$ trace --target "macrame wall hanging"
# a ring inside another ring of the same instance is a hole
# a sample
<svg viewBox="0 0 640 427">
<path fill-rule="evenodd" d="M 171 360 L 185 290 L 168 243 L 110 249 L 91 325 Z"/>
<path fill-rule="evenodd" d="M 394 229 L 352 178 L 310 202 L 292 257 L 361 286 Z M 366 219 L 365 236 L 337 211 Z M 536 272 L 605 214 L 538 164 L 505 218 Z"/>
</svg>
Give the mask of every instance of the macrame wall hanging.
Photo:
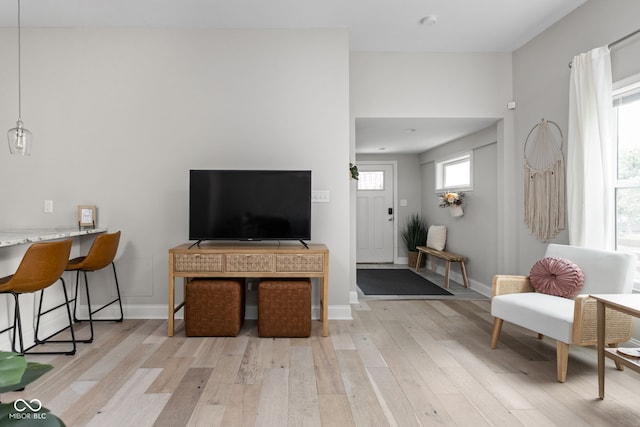
<svg viewBox="0 0 640 427">
<path fill-rule="evenodd" d="M 524 153 L 524 213 L 525 221 L 532 233 L 538 240 L 547 241 L 555 236 L 565 228 L 565 202 L 564 163 L 562 151 L 563 136 L 559 126 L 554 122 L 543 119 L 530 130 L 525 142 Z M 559 136 L 554 135 L 551 129 L 550 124 L 556 128 Z"/>
</svg>

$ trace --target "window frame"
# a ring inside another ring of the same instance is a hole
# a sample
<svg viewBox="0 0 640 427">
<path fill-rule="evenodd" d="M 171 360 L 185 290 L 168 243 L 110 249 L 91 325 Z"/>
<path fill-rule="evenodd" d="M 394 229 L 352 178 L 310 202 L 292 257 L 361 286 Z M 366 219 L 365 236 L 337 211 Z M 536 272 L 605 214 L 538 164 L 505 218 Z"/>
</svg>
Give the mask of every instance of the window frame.
<svg viewBox="0 0 640 427">
<path fill-rule="evenodd" d="M 634 99 L 630 102 L 640 102 L 638 98 L 640 94 L 640 74 L 637 74 L 614 83 L 612 94 L 612 101 L 614 109 L 614 127 L 613 131 L 615 145 L 613 190 L 614 234 L 614 248 L 618 251 L 618 242 L 619 238 L 618 231 L 618 191 L 628 189 L 640 189 L 640 178 L 619 178 L 619 153 L 620 149 L 618 133 L 619 123 L 618 107 L 623 105 L 623 98 Z M 634 292 L 640 292 L 640 273 L 637 272 L 634 279 Z M 636 272 L 640 267 L 640 259 L 636 264 Z"/>
<path fill-rule="evenodd" d="M 435 161 L 435 192 L 450 191 L 469 191 L 473 190 L 473 150 L 460 152 Z M 469 182 L 462 185 L 447 185 L 446 178 L 446 167 L 455 165 L 468 162 L 469 166 Z"/>
</svg>

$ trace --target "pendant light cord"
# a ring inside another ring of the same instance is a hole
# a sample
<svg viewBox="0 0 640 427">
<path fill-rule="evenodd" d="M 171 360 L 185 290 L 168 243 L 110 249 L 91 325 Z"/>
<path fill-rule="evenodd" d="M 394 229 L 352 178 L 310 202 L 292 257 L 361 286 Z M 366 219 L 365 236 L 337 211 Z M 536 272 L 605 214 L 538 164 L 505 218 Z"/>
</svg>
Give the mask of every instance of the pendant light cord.
<svg viewBox="0 0 640 427">
<path fill-rule="evenodd" d="M 20 0 L 18 0 L 18 58 L 18 93 L 19 97 L 18 101 L 19 111 L 18 118 L 21 122 L 21 27 L 20 8 L 21 10 L 20 4 Z"/>
</svg>

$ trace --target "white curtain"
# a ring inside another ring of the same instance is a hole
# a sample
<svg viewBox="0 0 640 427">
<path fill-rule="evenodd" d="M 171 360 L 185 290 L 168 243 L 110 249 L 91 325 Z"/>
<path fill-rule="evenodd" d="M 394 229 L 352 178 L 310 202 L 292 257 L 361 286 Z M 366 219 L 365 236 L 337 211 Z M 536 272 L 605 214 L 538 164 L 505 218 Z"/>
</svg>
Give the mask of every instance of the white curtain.
<svg viewBox="0 0 640 427">
<path fill-rule="evenodd" d="M 569 243 L 573 245 L 604 249 L 613 249 L 614 245 L 613 177 L 614 169 L 615 143 L 613 136 L 612 82 L 610 52 L 608 47 L 604 46 L 574 57 L 571 70 L 568 139 L 567 154 L 567 204 Z"/>
</svg>

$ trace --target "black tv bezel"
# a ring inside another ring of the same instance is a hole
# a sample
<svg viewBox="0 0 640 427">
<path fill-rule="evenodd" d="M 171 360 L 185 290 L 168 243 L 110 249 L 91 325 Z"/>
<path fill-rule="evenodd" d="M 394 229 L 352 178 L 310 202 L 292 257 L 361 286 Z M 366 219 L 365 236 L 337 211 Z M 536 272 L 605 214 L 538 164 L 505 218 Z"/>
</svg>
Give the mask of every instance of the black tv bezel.
<svg viewBox="0 0 640 427">
<path fill-rule="evenodd" d="M 188 232 L 190 241 L 195 241 L 194 245 L 207 241 L 251 242 L 270 241 L 300 241 L 303 245 L 307 246 L 305 242 L 311 240 L 312 218 L 311 200 L 312 192 L 312 170 L 294 169 L 289 170 L 287 169 L 189 169 L 189 175 L 188 204 L 189 208 L 188 213 Z M 308 200 L 306 204 L 308 211 L 308 232 L 306 235 L 294 236 L 268 237 L 227 237 L 211 236 L 195 237 L 191 231 L 191 207 L 192 189 L 191 184 L 192 176 L 192 172 L 253 173 L 267 173 L 298 174 L 303 173 L 308 174 L 309 187 L 308 188 Z"/>
</svg>

